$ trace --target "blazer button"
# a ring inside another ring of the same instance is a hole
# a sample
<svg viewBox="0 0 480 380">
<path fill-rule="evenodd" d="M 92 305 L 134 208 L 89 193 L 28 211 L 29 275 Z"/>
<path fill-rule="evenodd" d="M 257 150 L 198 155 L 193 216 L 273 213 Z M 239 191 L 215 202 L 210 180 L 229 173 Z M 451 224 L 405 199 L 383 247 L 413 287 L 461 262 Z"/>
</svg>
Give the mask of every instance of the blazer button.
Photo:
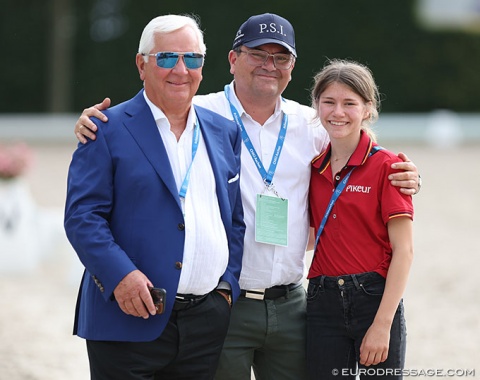
<svg viewBox="0 0 480 380">
<path fill-rule="evenodd" d="M 185 225 L 183 223 L 179 223 L 178 226 L 178 230 L 183 231 L 185 229 Z"/>
<path fill-rule="evenodd" d="M 176 270 L 177 269 L 181 269 L 182 267 L 182 263 L 180 262 L 176 262 L 175 265 Z"/>
</svg>

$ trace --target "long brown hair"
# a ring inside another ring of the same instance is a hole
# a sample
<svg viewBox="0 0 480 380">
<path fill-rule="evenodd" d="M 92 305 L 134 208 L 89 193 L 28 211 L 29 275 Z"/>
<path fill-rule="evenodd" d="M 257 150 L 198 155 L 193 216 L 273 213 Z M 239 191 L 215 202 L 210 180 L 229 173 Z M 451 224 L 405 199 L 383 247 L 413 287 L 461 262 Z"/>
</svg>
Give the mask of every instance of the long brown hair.
<svg viewBox="0 0 480 380">
<path fill-rule="evenodd" d="M 362 98 L 366 104 L 369 104 L 369 118 L 362 122 L 362 129 L 371 137 L 373 141 L 376 141 L 376 137 L 371 127 L 378 119 L 380 104 L 380 96 L 378 88 L 374 80 L 372 72 L 368 67 L 357 62 L 345 60 L 334 59 L 327 62 L 323 69 L 314 76 L 314 84 L 311 93 L 311 98 L 312 106 L 317 112 L 318 118 L 318 102 L 321 95 L 331 83 L 340 83 L 345 85 Z"/>
</svg>

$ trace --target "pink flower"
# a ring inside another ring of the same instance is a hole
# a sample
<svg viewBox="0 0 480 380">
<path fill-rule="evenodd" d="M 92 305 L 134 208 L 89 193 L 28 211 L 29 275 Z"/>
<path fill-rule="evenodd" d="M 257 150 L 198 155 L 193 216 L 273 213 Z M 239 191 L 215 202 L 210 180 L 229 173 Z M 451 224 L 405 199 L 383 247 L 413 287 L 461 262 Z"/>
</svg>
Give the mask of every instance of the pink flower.
<svg viewBox="0 0 480 380">
<path fill-rule="evenodd" d="M 26 169 L 30 166 L 33 156 L 30 148 L 24 143 L 17 143 L 17 144 L 8 146 L 4 145 L 0 145 L 0 178 L 7 179 L 13 178 L 18 176 L 24 173 Z"/>
</svg>

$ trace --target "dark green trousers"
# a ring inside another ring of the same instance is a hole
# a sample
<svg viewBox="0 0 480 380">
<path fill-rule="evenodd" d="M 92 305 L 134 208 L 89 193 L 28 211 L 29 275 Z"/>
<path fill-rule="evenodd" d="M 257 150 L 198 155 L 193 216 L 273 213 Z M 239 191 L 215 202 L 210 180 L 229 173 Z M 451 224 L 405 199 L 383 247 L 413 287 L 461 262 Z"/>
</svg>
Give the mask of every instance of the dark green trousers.
<svg viewBox="0 0 480 380">
<path fill-rule="evenodd" d="M 307 378 L 306 371 L 306 295 L 304 287 L 301 286 L 289 293 L 287 297 L 283 297 L 273 300 L 257 300 L 240 297 L 233 308 L 229 328 L 222 352 L 215 380 L 247 380 L 251 378 L 252 367 L 257 380 L 302 380 Z"/>
</svg>

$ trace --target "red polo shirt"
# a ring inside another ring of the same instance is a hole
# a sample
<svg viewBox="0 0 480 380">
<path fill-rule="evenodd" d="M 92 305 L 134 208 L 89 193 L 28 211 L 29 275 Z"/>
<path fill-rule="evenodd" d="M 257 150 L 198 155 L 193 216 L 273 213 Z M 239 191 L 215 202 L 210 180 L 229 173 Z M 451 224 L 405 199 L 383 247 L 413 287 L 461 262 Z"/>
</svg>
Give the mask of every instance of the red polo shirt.
<svg viewBox="0 0 480 380">
<path fill-rule="evenodd" d="M 413 207 L 412 198 L 399 192 L 398 188 L 393 186 L 388 179 L 389 174 L 397 172 L 390 167 L 392 163 L 401 161 L 395 154 L 384 149 L 378 151 L 369 157 L 372 146 L 378 145 L 371 141 L 367 134 L 362 132 L 360 141 L 355 151 L 334 182 L 330 162 L 331 146 L 323 153 L 312 161 L 312 171 L 310 187 L 310 203 L 311 225 L 317 232 L 336 185 L 340 182 L 351 169 L 355 167 L 345 188 L 333 206 L 319 241 L 309 273 L 308 278 L 316 277 L 320 275 L 335 276 L 375 271 L 385 278 L 391 261 L 392 251 L 387 229 L 387 224 L 390 219 L 397 217 L 408 217 L 413 219 Z"/>
</svg>

